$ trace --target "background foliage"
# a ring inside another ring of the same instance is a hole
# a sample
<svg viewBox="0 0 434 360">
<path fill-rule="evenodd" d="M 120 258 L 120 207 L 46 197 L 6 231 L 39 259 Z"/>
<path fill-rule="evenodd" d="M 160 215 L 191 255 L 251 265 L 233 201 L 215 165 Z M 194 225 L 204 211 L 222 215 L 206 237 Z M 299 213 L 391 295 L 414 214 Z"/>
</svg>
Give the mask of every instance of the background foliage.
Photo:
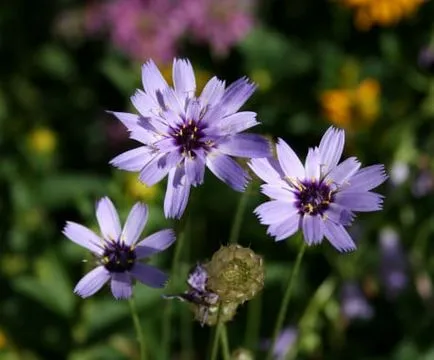
<svg viewBox="0 0 434 360">
<path fill-rule="evenodd" d="M 172 55 L 190 58 L 201 84 L 214 74 L 229 81 L 248 74 L 260 87 L 246 106 L 257 112 L 262 125 L 255 130 L 274 139 L 283 137 L 304 157 L 308 146 L 316 145 L 330 122 L 347 129 L 346 153 L 358 156 L 364 164 L 385 163 L 391 178 L 380 190 L 386 196 L 384 211 L 360 216 L 351 231 L 360 248 L 352 254 L 340 255 L 327 244 L 308 249 L 285 323 L 298 329 L 298 341 L 293 347 L 299 359 L 434 359 L 432 278 L 434 271 L 431 240 L 433 225 L 434 84 L 432 74 L 434 57 L 433 2 L 427 1 L 406 18 L 387 25 L 380 23 L 362 31 L 355 21 L 351 1 L 275 0 L 254 3 L 205 0 L 179 2 L 180 13 L 165 9 L 158 22 L 143 21 L 133 34 L 152 27 L 137 43 L 163 31 L 155 46 L 162 44 L 169 21 L 176 22 L 167 52 L 161 54 L 150 45 L 139 52 L 125 46 L 112 30 L 134 21 L 127 17 L 127 0 L 118 15 L 96 30 L 88 24 L 97 26 L 102 4 L 72 0 L 32 2 L 17 0 L 0 7 L 0 156 L 0 359 L 138 359 L 138 353 L 127 303 L 114 300 L 106 289 L 86 301 L 75 296 L 71 289 L 91 265 L 87 253 L 60 234 L 67 219 L 95 227 L 94 202 L 103 195 L 110 195 L 124 217 L 137 199 L 147 202 L 152 208 L 147 234 L 173 225 L 162 216 L 163 183 L 149 189 L 135 181 L 135 177 L 108 166 L 109 159 L 132 146 L 123 127 L 104 110 L 130 110 L 129 97 L 141 84 L 140 64 L 152 56 L 169 75 Z M 242 307 L 228 329 L 231 349 L 248 348 L 262 357 L 263 340 L 270 337 L 283 291 L 297 252 L 297 239 L 275 244 L 251 212 L 262 200 L 256 180 L 251 186 L 239 241 L 264 257 L 267 269 L 265 288 L 261 297 Z M 173 276 L 167 292 L 184 291 L 185 274 L 198 261 L 206 260 L 228 239 L 239 195 L 209 175 L 202 187 L 195 189 L 190 208 L 191 230 L 182 253 L 182 268 Z M 211 330 L 193 321 L 187 304 L 173 303 L 171 358 L 206 359 Z M 159 359 L 162 318 L 166 305 L 160 292 L 140 285 L 134 288 L 151 359 Z M 404 252 L 389 263 L 383 239 L 391 230 Z M 347 312 L 345 286 L 354 284 L 360 289 L 356 304 L 367 311 Z M 402 285 L 394 288 L 383 272 L 397 268 L 405 279 Z M 154 259 L 160 267 L 169 271 L 174 248 Z M 222 22 L 213 23 L 214 11 L 193 12 L 201 6 L 220 6 Z M 196 23 L 197 15 L 209 20 Z M 242 13 L 231 19 L 226 14 Z M 153 14 L 150 7 L 142 13 Z"/>
</svg>

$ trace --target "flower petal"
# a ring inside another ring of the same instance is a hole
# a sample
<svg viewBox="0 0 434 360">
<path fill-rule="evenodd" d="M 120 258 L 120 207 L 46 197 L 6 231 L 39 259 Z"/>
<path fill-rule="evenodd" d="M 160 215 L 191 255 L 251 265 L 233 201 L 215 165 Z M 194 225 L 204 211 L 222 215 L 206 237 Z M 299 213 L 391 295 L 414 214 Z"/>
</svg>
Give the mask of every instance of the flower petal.
<svg viewBox="0 0 434 360">
<path fill-rule="evenodd" d="M 142 169 L 140 173 L 139 179 L 148 186 L 153 186 L 164 178 L 172 168 L 176 166 L 177 164 L 182 158 L 181 154 L 177 151 L 172 151 L 174 152 L 159 155 L 155 157 L 145 165 Z"/>
<path fill-rule="evenodd" d="M 168 276 L 163 272 L 156 268 L 146 264 L 139 263 L 135 263 L 133 267 L 130 271 L 130 274 L 134 276 L 138 280 L 144 284 L 154 288 L 163 288 L 168 280 Z"/>
<path fill-rule="evenodd" d="M 130 99 L 133 105 L 140 114 L 145 117 L 149 116 L 153 116 L 160 107 L 158 103 L 155 100 L 155 99 L 141 90 L 137 90 L 135 93 Z"/>
<path fill-rule="evenodd" d="M 296 208 L 293 204 L 287 202 L 283 202 L 276 200 L 272 200 L 274 201 L 269 201 L 262 204 L 255 209 L 254 212 L 258 217 L 261 224 L 266 224 L 268 225 L 281 222 L 298 212 Z"/>
<path fill-rule="evenodd" d="M 232 114 L 238 111 L 241 107 L 250 97 L 256 89 L 256 85 L 250 82 L 248 78 L 244 77 L 239 79 L 230 85 L 226 90 L 221 100 L 221 104 L 225 111 L 225 115 Z"/>
<path fill-rule="evenodd" d="M 257 113 L 249 111 L 245 111 L 243 112 L 238 112 L 225 117 L 220 120 L 215 126 L 216 130 L 219 134 L 224 135 L 230 135 L 244 131 L 256 125 L 260 124 L 256 119 Z"/>
<path fill-rule="evenodd" d="M 255 134 L 236 134 L 228 137 L 222 142 L 218 144 L 218 149 L 223 153 L 229 155 L 238 157 L 255 158 L 265 158 L 271 156 L 271 152 L 270 143 L 262 136 Z"/>
<path fill-rule="evenodd" d="M 225 91 L 225 82 L 220 80 L 216 77 L 209 80 L 202 91 L 201 96 L 200 94 L 199 100 L 203 107 L 210 106 L 210 107 L 216 105 L 221 99 Z"/>
<path fill-rule="evenodd" d="M 193 68 L 189 60 L 185 59 L 174 59 L 173 66 L 173 74 L 172 74 L 174 86 L 176 92 L 179 97 L 184 100 L 193 96 L 196 90 L 196 85 L 194 73 Z"/>
<path fill-rule="evenodd" d="M 194 158 L 186 156 L 185 159 L 185 170 L 188 182 L 192 185 L 195 186 L 202 184 L 203 182 L 205 170 L 205 162 L 203 158 L 199 156 L 195 156 Z"/>
<path fill-rule="evenodd" d="M 92 252 L 98 255 L 102 255 L 103 251 L 101 241 L 102 243 L 102 239 L 98 236 L 91 230 L 84 226 L 76 223 L 68 221 L 65 226 L 63 230 L 63 234 L 72 241 L 77 244 L 81 246 L 86 248 Z"/>
<path fill-rule="evenodd" d="M 255 174 L 264 181 L 271 184 L 283 186 L 287 183 L 283 179 L 285 175 L 282 170 L 279 163 L 276 159 L 270 158 L 258 158 L 252 159 L 248 162 L 248 165 Z"/>
<path fill-rule="evenodd" d="M 313 216 L 305 214 L 302 219 L 302 226 L 304 237 L 308 245 L 320 244 L 324 234 L 323 225 L 323 221 L 320 216 Z"/>
<path fill-rule="evenodd" d="M 305 161 L 305 168 L 306 178 L 313 180 L 314 179 L 320 179 L 321 168 L 320 165 L 320 154 L 318 148 L 311 148 L 308 150 L 308 154 Z"/>
<path fill-rule="evenodd" d="M 300 225 L 300 214 L 296 213 L 286 219 L 282 222 L 270 225 L 267 230 L 268 234 L 275 237 L 275 241 L 279 241 L 287 238 L 294 234 L 299 229 Z"/>
<path fill-rule="evenodd" d="M 361 165 L 359 161 L 358 161 L 356 157 L 350 157 L 341 163 L 332 170 L 330 172 L 326 177 L 326 182 L 329 182 L 339 186 L 345 183 L 349 179 L 357 172 Z"/>
<path fill-rule="evenodd" d="M 349 181 L 349 189 L 353 192 L 359 192 L 368 191 L 382 184 L 388 177 L 385 172 L 384 165 L 379 164 L 366 167 L 359 170 L 353 175 Z"/>
<path fill-rule="evenodd" d="M 135 172 L 139 171 L 155 156 L 155 152 L 150 148 L 146 146 L 143 146 L 127 151 L 121 154 L 110 160 L 109 164 L 119 169 Z"/>
<path fill-rule="evenodd" d="M 298 157 L 289 145 L 283 140 L 279 137 L 276 147 L 277 155 L 279 163 L 285 175 L 290 178 L 301 179 L 305 179 L 305 171 L 303 166 L 301 162 Z"/>
<path fill-rule="evenodd" d="M 370 192 L 357 192 L 343 191 L 336 194 L 335 201 L 339 204 L 353 211 L 366 212 L 382 210 L 383 196 L 376 193 Z"/>
<path fill-rule="evenodd" d="M 120 299 L 126 299 L 131 297 L 132 293 L 132 288 L 131 279 L 130 275 L 126 272 L 122 272 L 124 273 L 112 273 L 111 284 L 111 290 L 114 297 L 119 300 Z"/>
<path fill-rule="evenodd" d="M 166 89 L 169 86 L 153 61 L 149 59 L 142 67 L 142 81 L 145 92 L 156 100 L 157 98 L 156 92 Z"/>
<path fill-rule="evenodd" d="M 136 127 L 139 125 L 139 121 L 140 117 L 139 115 L 130 113 L 108 111 L 106 112 L 112 114 L 118 118 L 129 131 L 131 131 Z"/>
<path fill-rule="evenodd" d="M 104 284 L 109 280 L 110 274 L 107 269 L 103 266 L 99 266 L 91 271 L 87 274 L 79 281 L 74 290 L 74 293 L 78 295 L 83 298 L 86 298 L 94 294 L 101 289 Z"/>
<path fill-rule="evenodd" d="M 345 134 L 343 130 L 334 128 L 335 127 L 329 127 L 325 134 L 323 136 L 320 142 L 319 149 L 321 156 L 322 173 L 326 174 L 330 171 L 337 165 L 340 158 L 341 158 L 344 147 L 345 139 Z"/>
<path fill-rule="evenodd" d="M 213 152 L 208 155 L 206 161 L 207 166 L 215 176 L 237 191 L 244 191 L 249 179 L 247 172 L 236 162 L 228 156 L 217 152 Z"/>
<path fill-rule="evenodd" d="M 179 167 L 171 170 L 168 177 L 167 188 L 164 201 L 164 212 L 166 218 L 175 218 L 179 219 L 182 215 L 187 205 L 190 191 L 190 185 L 187 181 L 185 173 L 185 169 L 183 167 Z"/>
<path fill-rule="evenodd" d="M 171 229 L 166 229 L 157 232 L 147 237 L 141 241 L 137 244 L 135 250 L 137 259 L 147 258 L 154 254 L 162 251 L 168 248 L 176 239 L 175 232 Z"/>
<path fill-rule="evenodd" d="M 351 237 L 342 225 L 338 225 L 330 221 L 324 221 L 324 235 L 329 241 L 338 251 L 342 252 L 346 252 L 355 250 L 356 246 Z"/>
<path fill-rule="evenodd" d="M 355 216 L 353 212 L 352 212 L 344 206 L 341 205 L 336 203 L 330 203 L 328 208 L 325 212 L 325 220 L 333 221 L 334 223 L 346 226 L 351 224 Z"/>
<path fill-rule="evenodd" d="M 139 202 L 134 205 L 129 214 L 125 223 L 121 236 L 121 240 L 125 242 L 125 244 L 130 245 L 130 246 L 136 243 L 144 228 L 147 222 L 148 216 L 148 206 Z"/>
<path fill-rule="evenodd" d="M 119 238 L 121 231 L 121 227 L 117 211 L 112 202 L 108 197 L 104 197 L 98 201 L 96 208 L 96 215 L 99 225 L 102 234 L 105 240 L 116 240 Z"/>
<path fill-rule="evenodd" d="M 295 196 L 293 192 L 289 188 L 273 185 L 265 184 L 261 186 L 261 192 L 271 198 L 276 200 L 280 200 L 280 201 L 293 203 L 295 200 Z"/>
</svg>

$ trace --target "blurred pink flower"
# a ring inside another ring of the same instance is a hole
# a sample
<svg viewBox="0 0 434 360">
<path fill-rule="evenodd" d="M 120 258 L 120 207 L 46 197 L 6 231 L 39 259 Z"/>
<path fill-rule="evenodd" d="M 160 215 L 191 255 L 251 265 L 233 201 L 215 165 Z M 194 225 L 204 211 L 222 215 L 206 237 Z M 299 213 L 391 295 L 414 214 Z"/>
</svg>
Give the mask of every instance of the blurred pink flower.
<svg viewBox="0 0 434 360">
<path fill-rule="evenodd" d="M 183 4 L 184 13 L 189 23 L 189 28 L 194 38 L 199 41 L 209 43 L 214 53 L 218 55 L 225 55 L 232 46 L 244 38 L 252 28 L 254 23 L 253 10 L 254 0 L 182 0 Z"/>
<path fill-rule="evenodd" d="M 108 32 L 114 45 L 134 58 L 144 60 L 151 57 L 158 61 L 169 61 L 176 53 L 177 42 L 186 30 L 187 22 L 183 14 L 182 1 L 156 0 L 112 0 L 103 2 L 98 1 L 90 3 L 86 8 L 85 26 L 88 33 L 93 34 Z"/>
</svg>

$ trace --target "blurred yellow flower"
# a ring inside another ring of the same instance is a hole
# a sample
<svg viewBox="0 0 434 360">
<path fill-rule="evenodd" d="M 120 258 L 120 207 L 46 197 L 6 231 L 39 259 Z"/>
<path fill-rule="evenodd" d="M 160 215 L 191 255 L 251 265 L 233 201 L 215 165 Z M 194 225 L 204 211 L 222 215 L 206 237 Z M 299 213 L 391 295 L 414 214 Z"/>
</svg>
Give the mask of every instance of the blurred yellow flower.
<svg viewBox="0 0 434 360">
<path fill-rule="evenodd" d="M 251 80 L 257 84 L 258 84 L 258 90 L 264 92 L 268 91 L 270 88 L 272 84 L 272 79 L 269 72 L 267 70 L 263 69 L 256 69 L 251 72 L 250 76 Z"/>
<path fill-rule="evenodd" d="M 44 155 L 47 154 L 51 154 L 55 150 L 57 143 L 57 137 L 55 133 L 51 130 L 47 128 L 37 128 L 31 132 L 28 136 L 28 145 L 31 151 L 35 152 L 35 153 Z"/>
<path fill-rule="evenodd" d="M 6 348 L 7 343 L 7 339 L 6 336 L 2 330 L 0 328 L 0 350 Z"/>
<path fill-rule="evenodd" d="M 412 15 L 425 0 L 338 0 L 345 6 L 355 9 L 355 25 L 359 30 L 366 31 L 376 24 L 382 26 L 390 26 L 397 23 L 404 18 Z"/>
<path fill-rule="evenodd" d="M 149 187 L 139 181 L 137 177 L 137 174 L 133 173 L 126 173 L 126 188 L 128 195 L 132 197 L 135 200 L 141 200 L 149 202 L 155 199 L 158 194 L 159 190 L 158 185 L 156 185 Z"/>
<path fill-rule="evenodd" d="M 360 83 L 357 87 L 348 89 L 336 89 L 324 91 L 320 96 L 320 100 L 324 115 L 330 122 L 345 129 L 353 131 L 368 126 L 378 118 L 380 111 L 380 95 L 381 89 L 378 81 L 371 78 L 367 78 Z"/>
</svg>

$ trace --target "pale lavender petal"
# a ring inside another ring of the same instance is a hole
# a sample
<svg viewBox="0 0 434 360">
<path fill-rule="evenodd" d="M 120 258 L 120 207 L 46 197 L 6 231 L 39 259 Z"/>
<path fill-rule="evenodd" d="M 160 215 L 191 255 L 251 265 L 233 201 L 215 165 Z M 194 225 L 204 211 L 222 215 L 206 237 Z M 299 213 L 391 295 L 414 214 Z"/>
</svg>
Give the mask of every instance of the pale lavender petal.
<svg viewBox="0 0 434 360">
<path fill-rule="evenodd" d="M 160 122 L 157 123 L 160 124 L 163 129 L 159 130 L 152 125 L 152 123 L 156 124 L 157 120 L 150 120 L 150 118 L 139 118 L 139 126 L 134 127 L 130 132 L 130 138 L 134 140 L 138 141 L 146 145 L 150 145 L 151 146 L 162 137 L 160 134 L 162 134 L 167 131 L 168 127 Z"/>
<path fill-rule="evenodd" d="M 195 186 L 202 184 L 203 182 L 205 170 L 205 162 L 203 158 L 199 156 L 197 156 L 193 158 L 191 157 L 185 157 L 185 170 L 188 182 L 192 185 Z"/>
<path fill-rule="evenodd" d="M 111 200 L 107 197 L 104 197 L 98 201 L 96 208 L 96 215 L 99 225 L 102 234 L 105 240 L 117 240 L 121 233 L 121 225 L 119 219 L 118 213 Z"/>
<path fill-rule="evenodd" d="M 337 185 L 341 185 L 345 183 L 349 179 L 357 172 L 361 165 L 359 161 L 358 161 L 356 157 L 350 157 L 341 163 L 330 171 L 326 178 L 326 182 L 329 182 Z"/>
<path fill-rule="evenodd" d="M 159 114 L 159 116 L 143 117 L 142 116 L 139 120 L 139 124 L 143 129 L 147 130 L 155 137 L 159 134 L 166 134 L 169 132 L 170 128 L 168 124 L 167 125 L 167 120 L 160 116 L 162 114 Z M 134 127 L 133 131 L 137 131 L 136 127 L 135 129 Z M 151 133 L 154 132 L 154 134 Z"/>
<path fill-rule="evenodd" d="M 103 266 L 99 266 L 91 271 L 87 274 L 79 281 L 74 290 L 74 293 L 78 295 L 83 298 L 86 298 L 94 294 L 101 289 L 104 284 L 110 279 L 110 274 L 107 269 Z"/>
<path fill-rule="evenodd" d="M 302 228 L 305 239 L 308 245 L 319 244 L 324 236 L 323 221 L 320 216 L 313 216 L 305 214 L 302 219 Z"/>
<path fill-rule="evenodd" d="M 144 146 L 143 146 L 127 151 L 121 154 L 110 160 L 109 164 L 115 167 L 123 170 L 137 172 L 141 170 L 155 155 L 155 154 L 151 148 Z"/>
<path fill-rule="evenodd" d="M 161 153 L 165 153 L 172 152 L 176 150 L 179 150 L 179 146 L 176 142 L 173 137 L 165 137 L 158 141 L 153 144 Z"/>
<path fill-rule="evenodd" d="M 261 192 L 271 198 L 274 199 L 282 201 L 287 202 L 293 203 L 295 200 L 295 196 L 293 192 L 293 191 L 288 188 L 284 188 L 280 186 L 265 184 L 261 186 Z"/>
<path fill-rule="evenodd" d="M 343 130 L 334 128 L 335 127 L 329 127 L 325 134 L 323 136 L 320 142 L 319 149 L 321 156 L 322 174 L 326 174 L 330 171 L 337 165 L 340 158 L 341 158 L 344 147 L 345 139 L 345 134 Z"/>
<path fill-rule="evenodd" d="M 141 241 L 137 244 L 135 250 L 137 258 L 138 259 L 149 257 L 154 254 L 162 251 L 168 248 L 176 239 L 175 232 L 171 229 L 166 229 L 155 233 L 147 237 Z"/>
<path fill-rule="evenodd" d="M 149 61 L 142 65 L 142 79 L 143 87 L 146 93 L 152 97 L 157 100 L 156 93 L 157 91 L 161 91 L 167 88 L 169 86 L 153 61 L 149 59 Z"/>
<path fill-rule="evenodd" d="M 184 167 L 178 167 L 171 170 L 168 177 L 167 188 L 164 201 L 164 212 L 166 218 L 180 218 L 182 215 L 187 205 L 190 191 L 190 185 L 187 181 Z"/>
<path fill-rule="evenodd" d="M 153 186 L 165 177 L 171 169 L 176 166 L 178 162 L 182 159 L 182 155 L 177 151 L 172 151 L 174 152 L 159 155 L 155 157 L 149 162 L 144 166 L 140 173 L 139 180 L 149 186 Z"/>
<path fill-rule="evenodd" d="M 199 101 L 191 99 L 188 103 L 186 111 L 186 117 L 187 121 L 194 119 L 195 120 L 200 118 L 200 114 L 202 109 Z"/>
<path fill-rule="evenodd" d="M 330 203 L 328 208 L 325 212 L 325 220 L 329 220 L 335 222 L 333 223 L 340 224 L 346 226 L 351 224 L 354 218 L 354 215 L 350 210 L 343 206 L 336 203 Z"/>
<path fill-rule="evenodd" d="M 136 128 L 139 124 L 139 122 L 140 116 L 135 114 L 130 113 L 120 112 L 106 111 L 111 114 L 112 114 L 118 118 L 129 131 L 131 131 Z"/>
<path fill-rule="evenodd" d="M 154 100 L 155 99 L 141 90 L 137 90 L 135 93 L 130 99 L 133 105 L 141 115 L 146 117 L 148 116 L 152 116 L 155 112 L 155 111 L 159 109 L 159 104 Z"/>
<path fill-rule="evenodd" d="M 63 230 L 63 234 L 72 241 L 77 244 L 81 246 L 86 248 L 92 252 L 98 255 L 102 255 L 103 251 L 102 246 L 102 239 L 98 236 L 91 230 L 84 226 L 76 223 L 68 221 L 64 229 Z"/>
<path fill-rule="evenodd" d="M 349 181 L 349 186 L 352 192 L 359 192 L 368 191 L 382 184 L 388 177 L 385 172 L 384 165 L 373 165 L 361 169 L 354 174 Z"/>
<path fill-rule="evenodd" d="M 133 267 L 130 271 L 130 274 L 134 276 L 138 280 L 144 284 L 154 288 L 163 288 L 168 280 L 168 276 L 163 272 L 156 268 L 146 264 L 139 263 L 135 263 Z"/>
<path fill-rule="evenodd" d="M 255 112 L 245 111 L 243 112 L 238 112 L 223 118 L 215 125 L 218 132 L 223 135 L 228 135 L 238 133 L 246 130 L 261 123 L 255 120 L 257 115 Z"/>
<path fill-rule="evenodd" d="M 208 128 L 205 129 L 204 132 L 209 135 L 213 135 L 217 132 L 216 128 L 216 126 L 218 130 L 218 125 L 221 118 L 225 116 L 224 108 L 221 106 L 215 106 L 208 109 L 207 109 L 204 113 L 201 118 L 201 123 L 202 123 L 206 124 Z"/>
<path fill-rule="evenodd" d="M 276 147 L 277 154 L 278 160 L 282 169 L 286 176 L 292 179 L 305 179 L 305 171 L 303 166 L 301 162 L 298 157 L 289 145 L 283 140 L 279 138 Z"/>
<path fill-rule="evenodd" d="M 119 300 L 120 299 L 126 299 L 131 297 L 132 293 L 132 289 L 131 278 L 129 274 L 125 272 L 123 273 L 112 273 L 111 284 L 111 290 L 114 297 Z"/>
<path fill-rule="evenodd" d="M 383 200 L 383 196 L 376 193 L 370 192 L 360 192 L 355 193 L 348 191 L 344 191 L 336 194 L 335 199 L 337 203 L 354 211 L 364 212 L 377 211 L 382 209 Z"/>
<path fill-rule="evenodd" d="M 320 154 L 318 148 L 310 148 L 308 152 L 308 154 L 305 161 L 305 168 L 306 178 L 313 180 L 314 179 L 320 179 L 320 175 L 321 171 L 320 164 L 321 159 L 320 158 Z"/>
<path fill-rule="evenodd" d="M 354 242 L 348 233 L 342 225 L 338 225 L 330 221 L 324 221 L 324 235 L 329 241 L 338 251 L 343 252 L 347 252 L 355 250 L 356 246 Z"/>
<path fill-rule="evenodd" d="M 251 159 L 248 163 L 248 165 L 255 174 L 264 181 L 268 183 L 283 186 L 287 183 L 283 179 L 285 175 L 280 167 L 279 163 L 276 159 L 270 158 L 259 158 L 255 159 Z"/>
<path fill-rule="evenodd" d="M 256 85 L 250 82 L 247 78 L 244 77 L 239 79 L 230 85 L 226 90 L 221 100 L 221 105 L 225 110 L 225 114 L 232 114 L 239 110 L 243 104 L 247 101 L 256 89 Z"/>
<path fill-rule="evenodd" d="M 137 242 L 147 222 L 148 216 L 148 206 L 144 204 L 140 203 L 136 203 L 130 211 L 121 234 L 121 240 L 125 242 L 125 244 L 130 245 L 130 246 Z"/>
<path fill-rule="evenodd" d="M 193 96 L 196 90 L 196 85 L 194 73 L 193 68 L 189 60 L 183 59 L 174 59 L 173 66 L 173 74 L 172 74 L 174 86 L 177 95 L 183 99 Z"/>
<path fill-rule="evenodd" d="M 261 224 L 266 224 L 268 225 L 281 222 L 299 212 L 293 203 L 284 202 L 273 200 L 274 201 L 269 201 L 262 204 L 255 209 L 254 212 L 258 217 Z"/>
<path fill-rule="evenodd" d="M 216 77 L 212 77 L 205 86 L 199 98 L 200 102 L 203 107 L 209 106 L 213 106 L 218 103 L 221 99 L 225 91 L 225 82 L 220 80 Z"/>
<path fill-rule="evenodd" d="M 275 237 L 275 241 L 279 241 L 287 238 L 294 234 L 298 230 L 300 226 L 300 215 L 296 213 L 284 220 L 283 222 L 270 225 L 267 230 L 268 234 Z"/>
<path fill-rule="evenodd" d="M 249 179 L 247 172 L 236 162 L 228 156 L 226 155 L 215 152 L 208 154 L 206 161 L 207 166 L 215 176 L 237 191 L 244 191 Z"/>
<path fill-rule="evenodd" d="M 178 97 L 174 90 L 172 88 L 168 87 L 162 91 L 161 92 L 160 102 L 165 111 L 170 110 L 177 114 L 183 114 L 185 109 L 184 100 Z"/>
<path fill-rule="evenodd" d="M 258 158 L 264 158 L 268 157 L 272 155 L 271 151 L 270 144 L 264 137 L 256 134 L 235 134 L 237 135 L 230 136 L 218 144 L 218 148 L 222 153 L 233 156 L 237 157 Z"/>
</svg>

